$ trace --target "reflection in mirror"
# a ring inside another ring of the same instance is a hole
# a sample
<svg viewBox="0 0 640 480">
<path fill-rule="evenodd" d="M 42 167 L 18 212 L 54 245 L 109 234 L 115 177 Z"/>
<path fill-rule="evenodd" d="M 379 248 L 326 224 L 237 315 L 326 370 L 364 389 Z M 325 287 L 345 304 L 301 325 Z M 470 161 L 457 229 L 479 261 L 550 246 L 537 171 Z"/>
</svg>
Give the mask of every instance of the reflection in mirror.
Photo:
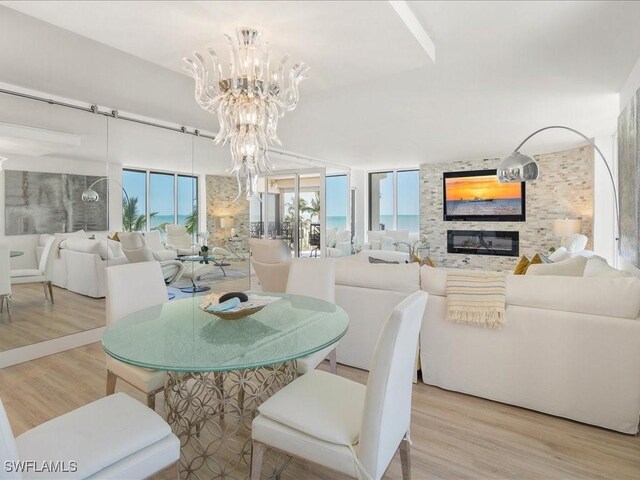
<svg viewBox="0 0 640 480">
<path fill-rule="evenodd" d="M 109 255 L 106 242 L 110 213 L 108 204 L 96 200 L 107 197 L 107 182 L 101 181 L 107 174 L 107 119 L 103 116 L 4 94 L 0 96 L 0 156 L 8 159 L 2 163 L 0 186 L 2 234 L 0 240 L 1 309 L 0 318 L 0 351 L 6 351 L 105 326 L 104 285 L 100 280 Z"/>
<path fill-rule="evenodd" d="M 211 288 L 210 293 L 245 291 L 250 289 L 249 245 L 250 229 L 250 202 L 243 197 L 236 200 L 238 193 L 238 184 L 234 175 L 230 176 L 225 172 L 230 162 L 230 155 L 227 150 L 215 146 L 211 141 L 204 138 L 194 137 L 194 168 L 200 173 L 202 193 L 201 226 L 198 245 L 207 245 L 209 262 L 213 267 L 209 273 L 199 280 Z"/>
</svg>

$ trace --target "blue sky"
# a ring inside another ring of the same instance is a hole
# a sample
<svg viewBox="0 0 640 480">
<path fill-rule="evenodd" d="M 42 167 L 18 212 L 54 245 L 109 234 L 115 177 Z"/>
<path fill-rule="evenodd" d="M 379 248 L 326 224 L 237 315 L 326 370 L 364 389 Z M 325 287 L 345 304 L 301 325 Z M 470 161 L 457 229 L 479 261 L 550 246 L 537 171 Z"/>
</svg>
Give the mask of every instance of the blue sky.
<svg viewBox="0 0 640 480">
<path fill-rule="evenodd" d="M 334 217 L 337 216 L 347 216 L 348 194 L 347 175 L 341 175 L 339 176 L 326 176 L 326 216 Z"/>
</svg>

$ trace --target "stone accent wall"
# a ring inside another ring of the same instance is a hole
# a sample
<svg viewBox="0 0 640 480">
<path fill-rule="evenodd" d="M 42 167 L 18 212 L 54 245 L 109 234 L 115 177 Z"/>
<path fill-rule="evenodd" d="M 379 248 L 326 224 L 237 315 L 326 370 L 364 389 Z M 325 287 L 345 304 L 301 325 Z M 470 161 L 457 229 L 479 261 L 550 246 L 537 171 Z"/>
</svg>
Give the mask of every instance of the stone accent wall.
<svg viewBox="0 0 640 480">
<path fill-rule="evenodd" d="M 443 196 L 442 173 L 451 171 L 495 169 L 501 159 L 490 159 L 434 164 L 421 164 L 420 169 L 420 234 L 429 242 L 431 257 L 438 266 L 475 269 L 510 270 L 517 264 L 518 257 L 483 256 L 447 253 L 447 230 L 490 230 L 519 231 L 520 255 L 531 256 L 537 252 L 548 253 L 550 247 L 559 245 L 560 240 L 553 235 L 553 220 L 566 218 L 582 220 L 581 233 L 590 238 L 586 249 L 591 249 L 593 233 L 593 170 L 594 152 L 592 147 L 585 146 L 561 152 L 535 156 L 540 168 L 539 180 L 526 184 L 526 222 L 481 222 L 443 221 Z"/>
<path fill-rule="evenodd" d="M 238 192 L 238 185 L 235 177 L 206 175 L 206 195 L 207 229 L 210 233 L 209 246 L 223 246 L 230 234 L 229 230 L 220 228 L 220 217 L 229 216 L 234 217 L 234 227 L 238 236 L 243 240 L 232 245 L 240 252 L 248 255 L 249 249 L 248 241 L 249 235 L 249 203 L 245 198 L 241 198 L 234 202 Z"/>
</svg>

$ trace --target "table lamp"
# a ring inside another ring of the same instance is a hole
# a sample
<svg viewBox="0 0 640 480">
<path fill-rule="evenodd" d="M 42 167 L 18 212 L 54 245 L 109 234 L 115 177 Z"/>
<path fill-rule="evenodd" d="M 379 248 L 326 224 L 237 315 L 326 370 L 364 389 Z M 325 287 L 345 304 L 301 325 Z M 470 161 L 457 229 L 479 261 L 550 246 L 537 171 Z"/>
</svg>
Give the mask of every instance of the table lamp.
<svg viewBox="0 0 640 480">
<path fill-rule="evenodd" d="M 223 229 L 230 229 L 230 237 L 234 237 L 236 233 L 235 231 L 234 224 L 234 218 L 230 216 L 225 216 L 220 218 L 220 228 Z"/>
<path fill-rule="evenodd" d="M 577 233 L 580 233 L 581 229 L 581 221 L 574 219 L 558 219 L 553 221 L 553 231 L 555 236 L 559 238 L 564 238 Z"/>
</svg>

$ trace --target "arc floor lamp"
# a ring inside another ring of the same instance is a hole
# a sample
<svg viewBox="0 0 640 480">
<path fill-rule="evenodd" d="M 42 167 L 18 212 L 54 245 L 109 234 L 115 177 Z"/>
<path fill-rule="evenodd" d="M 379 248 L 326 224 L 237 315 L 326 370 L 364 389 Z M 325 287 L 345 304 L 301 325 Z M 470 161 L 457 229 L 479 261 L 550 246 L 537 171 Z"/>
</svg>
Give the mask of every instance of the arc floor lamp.
<svg viewBox="0 0 640 480">
<path fill-rule="evenodd" d="M 531 138 L 539 133 L 551 129 L 561 129 L 570 131 L 578 135 L 594 148 L 603 162 L 607 170 L 613 190 L 616 221 L 616 235 L 615 239 L 618 253 L 620 252 L 620 242 L 621 238 L 619 204 L 617 189 L 611 168 L 604 155 L 594 142 L 585 135 L 578 131 L 569 127 L 557 125 L 542 128 L 527 136 L 510 155 L 502 159 L 497 169 L 497 178 L 501 183 L 524 182 L 537 179 L 539 174 L 539 170 L 537 162 L 531 157 L 519 152 L 520 148 Z"/>
<path fill-rule="evenodd" d="M 88 188 L 83 191 L 81 197 L 83 202 L 93 203 L 98 202 L 100 198 L 98 192 L 92 189 L 97 183 L 110 180 L 120 186 L 126 198 L 127 205 L 130 205 L 130 199 L 128 194 L 125 188 L 116 180 L 112 178 L 108 177 L 102 177 L 92 183 Z M 129 216 L 129 231 L 131 231 L 131 219 Z"/>
</svg>

